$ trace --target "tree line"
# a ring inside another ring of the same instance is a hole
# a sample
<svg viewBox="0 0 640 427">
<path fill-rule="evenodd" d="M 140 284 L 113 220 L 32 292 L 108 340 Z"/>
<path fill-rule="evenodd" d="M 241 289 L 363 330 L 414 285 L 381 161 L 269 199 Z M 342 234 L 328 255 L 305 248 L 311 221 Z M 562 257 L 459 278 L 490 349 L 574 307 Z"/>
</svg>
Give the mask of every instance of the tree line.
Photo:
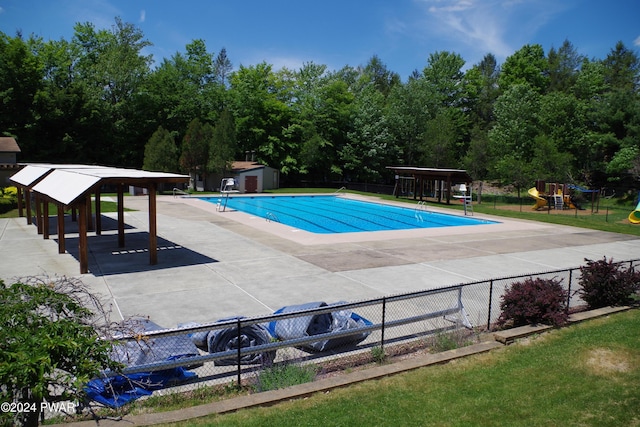
<svg viewBox="0 0 640 427">
<path fill-rule="evenodd" d="M 276 69 L 266 62 L 234 68 L 225 48 L 211 53 L 202 39 L 195 39 L 184 50 L 158 62 L 143 52 L 150 43 L 139 28 L 118 18 L 110 29 L 96 29 L 92 23 L 77 23 L 71 40 L 46 41 L 38 37 L 0 33 L 0 133 L 15 137 L 22 150 L 20 161 L 37 161 L 99 164 L 176 172 L 220 173 L 229 168 L 230 161 L 244 159 L 247 152 L 255 153 L 256 160 L 281 171 L 283 184 L 347 182 L 388 182 L 391 178 L 384 166 L 401 165 L 467 169 L 475 180 L 495 179 L 524 189 L 537 179 L 578 183 L 587 186 L 630 185 L 640 177 L 640 60 L 637 53 L 619 41 L 603 59 L 586 58 L 568 40 L 546 52 L 537 44 L 525 45 L 500 64 L 490 52 L 480 62 L 469 67 L 456 52 L 440 51 L 429 54 L 424 65 L 404 81 L 375 55 L 366 64 L 333 70 L 309 61 L 298 70 Z"/>
</svg>

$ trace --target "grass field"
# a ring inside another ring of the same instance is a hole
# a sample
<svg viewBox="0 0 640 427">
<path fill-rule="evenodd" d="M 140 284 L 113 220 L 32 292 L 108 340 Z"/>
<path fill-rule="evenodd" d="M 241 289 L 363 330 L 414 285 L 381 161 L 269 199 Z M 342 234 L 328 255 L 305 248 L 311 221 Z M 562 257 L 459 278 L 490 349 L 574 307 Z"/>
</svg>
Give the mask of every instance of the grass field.
<svg viewBox="0 0 640 427">
<path fill-rule="evenodd" d="M 640 334 L 640 311 L 633 310 L 572 326 L 525 340 L 511 346 L 444 365 L 430 367 L 313 396 L 303 400 L 287 402 L 266 408 L 249 409 L 226 415 L 215 415 L 172 426 L 372 426 L 596 426 L 640 426 Z"/>
</svg>

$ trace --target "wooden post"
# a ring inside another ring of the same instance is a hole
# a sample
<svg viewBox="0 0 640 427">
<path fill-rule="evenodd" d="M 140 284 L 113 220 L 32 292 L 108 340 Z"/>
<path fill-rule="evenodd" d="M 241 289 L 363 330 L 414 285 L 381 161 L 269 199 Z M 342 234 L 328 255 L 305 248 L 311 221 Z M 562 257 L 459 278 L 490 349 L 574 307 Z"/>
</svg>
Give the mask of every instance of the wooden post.
<svg viewBox="0 0 640 427">
<path fill-rule="evenodd" d="M 87 204 L 87 200 L 81 198 L 78 208 L 79 210 L 78 216 L 79 248 L 79 252 L 80 274 L 84 274 L 88 273 L 88 260 L 87 227 L 88 213 Z"/>
<path fill-rule="evenodd" d="M 149 243 L 150 265 L 157 265 L 157 229 L 156 206 L 156 194 L 157 184 L 151 183 L 148 188 L 148 192 L 149 214 Z"/>
<path fill-rule="evenodd" d="M 43 238 L 45 239 L 49 239 L 49 201 L 45 199 L 41 202 L 43 202 L 43 213 L 42 220 Z"/>
<path fill-rule="evenodd" d="M 124 248 L 125 244 L 124 223 L 124 195 L 123 197 L 124 188 L 123 184 L 118 184 L 117 189 L 117 203 L 118 241 L 118 248 Z"/>
<path fill-rule="evenodd" d="M 19 217 L 23 217 L 24 216 L 23 205 L 23 193 L 22 188 L 21 186 L 17 186 L 17 195 L 18 211 Z"/>
<path fill-rule="evenodd" d="M 37 231 L 38 235 L 43 233 L 42 222 L 42 211 L 41 200 L 39 196 L 35 194 L 36 212 L 36 221 Z"/>
<path fill-rule="evenodd" d="M 86 209 L 87 229 L 89 231 L 93 231 L 95 230 L 94 225 L 91 205 L 91 194 L 88 194 L 86 198 L 85 209 Z"/>
<path fill-rule="evenodd" d="M 25 189 L 25 200 L 26 210 L 27 224 L 31 225 L 32 223 L 32 219 L 31 198 L 31 193 L 29 189 Z"/>
<path fill-rule="evenodd" d="M 101 235 L 102 230 L 101 213 L 101 204 L 100 200 L 101 194 L 99 186 L 96 190 L 95 197 L 95 220 L 96 228 L 95 226 L 96 235 Z"/>
<path fill-rule="evenodd" d="M 58 254 L 64 254 L 66 250 L 65 243 L 65 238 L 64 215 L 64 205 L 58 202 L 57 209 L 57 222 L 58 244 Z"/>
</svg>

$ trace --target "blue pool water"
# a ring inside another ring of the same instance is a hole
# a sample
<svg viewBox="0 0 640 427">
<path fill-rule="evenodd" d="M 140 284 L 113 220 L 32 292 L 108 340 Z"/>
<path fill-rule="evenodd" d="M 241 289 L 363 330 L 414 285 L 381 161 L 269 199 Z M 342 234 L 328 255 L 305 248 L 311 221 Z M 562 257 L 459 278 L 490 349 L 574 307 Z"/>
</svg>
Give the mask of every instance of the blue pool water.
<svg viewBox="0 0 640 427">
<path fill-rule="evenodd" d="M 228 198 L 226 209 L 240 211 L 314 233 L 327 234 L 373 231 L 446 227 L 487 224 L 494 222 L 485 220 L 437 213 L 415 208 L 406 208 L 376 203 L 361 201 L 330 195 L 320 195 L 316 196 L 233 196 Z M 219 203 L 221 197 L 204 197 L 200 199 L 213 203 Z"/>
</svg>

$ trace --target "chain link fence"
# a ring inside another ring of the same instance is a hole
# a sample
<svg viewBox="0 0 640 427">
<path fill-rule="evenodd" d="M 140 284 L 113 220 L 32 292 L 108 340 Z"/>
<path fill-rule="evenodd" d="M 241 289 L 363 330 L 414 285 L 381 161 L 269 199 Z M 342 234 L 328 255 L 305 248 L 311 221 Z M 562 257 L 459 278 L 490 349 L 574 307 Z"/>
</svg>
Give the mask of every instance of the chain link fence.
<svg viewBox="0 0 640 427">
<path fill-rule="evenodd" d="M 350 303 L 314 303 L 285 307 L 268 316 L 224 319 L 208 324 L 186 324 L 174 329 L 162 329 L 148 320 L 136 320 L 130 325 L 131 335 L 116 337 L 114 357 L 126 366 L 118 375 L 105 373 L 105 377 L 92 381 L 87 389 L 92 400 L 115 408 L 133 399 L 160 389 L 167 389 L 174 392 L 214 385 L 252 386 L 258 391 L 267 389 L 265 375 L 291 365 L 308 368 L 313 377 L 328 375 L 332 372 L 380 361 L 387 357 L 423 350 L 428 351 L 455 334 L 470 343 L 482 332 L 491 331 L 500 314 L 501 297 L 510 285 L 528 278 L 559 279 L 568 293 L 567 310 L 574 311 L 585 305 L 578 295 L 580 267 L 518 276 L 505 277 Z M 640 259 L 619 262 L 634 268 L 640 264 Z"/>
</svg>

